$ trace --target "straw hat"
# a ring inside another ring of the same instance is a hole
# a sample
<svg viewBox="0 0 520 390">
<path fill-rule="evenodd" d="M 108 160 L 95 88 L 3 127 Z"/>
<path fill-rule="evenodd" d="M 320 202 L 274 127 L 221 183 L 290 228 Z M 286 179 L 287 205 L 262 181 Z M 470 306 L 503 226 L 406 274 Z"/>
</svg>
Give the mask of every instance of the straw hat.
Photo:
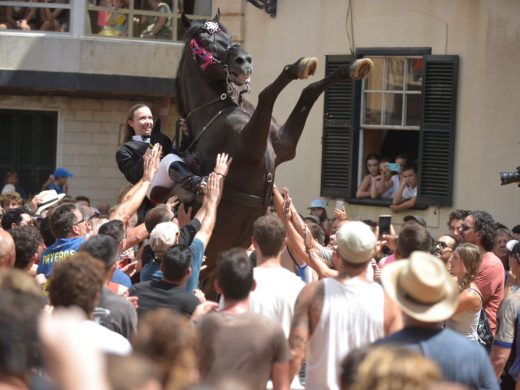
<svg viewBox="0 0 520 390">
<path fill-rule="evenodd" d="M 62 194 L 58 194 L 55 190 L 47 190 L 39 193 L 38 195 L 41 199 L 41 203 L 40 203 L 35 215 L 39 215 L 46 209 L 54 205 L 58 202 L 64 197 L 67 195 L 63 193 Z"/>
<path fill-rule="evenodd" d="M 424 322 L 438 322 L 443 321 L 451 317 L 457 308 L 459 291 L 457 286 L 441 260 L 425 252 L 416 251 L 411 254 L 409 259 L 397 261 L 385 267 L 381 275 L 383 287 L 388 295 L 401 309 L 405 313 L 416 320 Z"/>
</svg>

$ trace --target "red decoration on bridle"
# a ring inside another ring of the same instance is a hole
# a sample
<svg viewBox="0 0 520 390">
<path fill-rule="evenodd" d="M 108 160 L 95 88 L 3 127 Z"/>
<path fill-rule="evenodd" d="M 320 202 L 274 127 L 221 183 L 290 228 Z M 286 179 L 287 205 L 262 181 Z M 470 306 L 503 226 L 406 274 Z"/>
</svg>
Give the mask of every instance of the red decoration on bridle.
<svg viewBox="0 0 520 390">
<path fill-rule="evenodd" d="M 212 53 L 200 45 L 198 41 L 194 37 L 190 42 L 190 46 L 194 59 L 197 60 L 198 58 L 199 65 L 202 71 L 206 71 L 207 67 L 215 63 L 220 62 L 216 59 Z"/>
</svg>

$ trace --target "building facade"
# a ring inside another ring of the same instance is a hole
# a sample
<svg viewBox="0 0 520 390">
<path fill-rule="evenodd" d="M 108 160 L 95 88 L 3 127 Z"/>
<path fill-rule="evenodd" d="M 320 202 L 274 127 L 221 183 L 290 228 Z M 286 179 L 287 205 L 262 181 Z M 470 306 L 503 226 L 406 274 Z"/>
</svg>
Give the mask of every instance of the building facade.
<svg viewBox="0 0 520 390">
<path fill-rule="evenodd" d="M 364 160 L 371 151 L 392 158 L 401 151 L 417 161 L 419 169 L 419 207 L 409 213 L 423 216 L 433 234 L 444 232 L 449 211 L 459 208 L 486 209 L 508 227 L 519 223 L 520 212 L 519 191 L 516 184 L 500 186 L 499 172 L 516 170 L 520 147 L 519 114 L 520 80 L 515 68 L 520 56 L 520 4 L 504 0 L 279 0 L 275 18 L 242 0 L 184 1 L 188 13 L 213 16 L 218 8 L 232 36 L 252 54 L 254 69 L 249 98 L 254 104 L 260 91 L 274 79 L 284 66 L 304 56 L 318 57 L 320 64 L 313 79 L 292 82 L 280 95 L 273 114 L 280 123 L 288 116 L 305 85 L 324 76 L 336 66 L 364 56 L 373 58 L 377 67 L 366 83 L 341 83 L 318 100 L 311 111 L 294 160 L 277 168 L 276 185 L 288 187 L 297 206 L 302 212 L 313 197 L 327 197 L 330 216 L 336 199 L 342 199 L 352 218 L 377 220 L 378 215 L 392 213 L 385 203 L 354 200 L 355 189 L 364 173 Z M 121 139 L 127 110 L 132 104 L 142 101 L 151 105 L 155 116 L 162 119 L 164 132 L 171 136 L 178 115 L 175 106 L 174 79 L 181 54 L 179 4 L 171 3 L 171 39 L 139 38 L 144 26 L 134 21 L 161 14 L 131 2 L 131 7 L 120 12 L 135 22 L 127 25 L 126 36 L 101 36 L 100 14 L 118 10 L 80 0 L 62 6 L 71 14 L 67 32 L 0 31 L 0 105 L 2 148 L 0 167 L 2 172 L 14 166 L 35 189 L 56 166 L 64 166 L 76 175 L 70 182 L 71 195 L 86 195 L 95 201 L 114 202 L 125 181 L 117 169 L 114 154 Z M 399 224 L 404 214 L 394 214 L 393 221 Z M 6 153 L 8 143 L 17 153 Z"/>
</svg>

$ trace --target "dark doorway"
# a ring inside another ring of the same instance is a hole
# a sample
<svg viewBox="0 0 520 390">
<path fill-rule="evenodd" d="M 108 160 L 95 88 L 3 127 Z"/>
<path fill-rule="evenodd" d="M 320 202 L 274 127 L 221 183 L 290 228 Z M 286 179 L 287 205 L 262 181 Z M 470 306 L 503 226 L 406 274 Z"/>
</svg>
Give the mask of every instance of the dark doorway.
<svg viewBox="0 0 520 390">
<path fill-rule="evenodd" d="M 3 182 L 6 172 L 10 170 L 17 171 L 21 185 L 30 195 L 40 192 L 42 185 L 55 168 L 56 162 L 57 129 L 58 113 L 54 111 L 33 111 L 0 109 L 0 178 Z"/>
</svg>

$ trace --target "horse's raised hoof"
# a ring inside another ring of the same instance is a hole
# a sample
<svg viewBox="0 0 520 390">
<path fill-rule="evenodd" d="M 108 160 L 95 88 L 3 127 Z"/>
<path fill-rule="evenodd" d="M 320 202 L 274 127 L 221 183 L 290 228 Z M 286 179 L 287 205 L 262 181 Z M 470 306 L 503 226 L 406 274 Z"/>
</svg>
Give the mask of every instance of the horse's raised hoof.
<svg viewBox="0 0 520 390">
<path fill-rule="evenodd" d="M 373 69 L 374 65 L 373 61 L 369 58 L 363 58 L 355 61 L 351 64 L 350 69 L 350 78 L 353 80 L 358 80 L 366 78 Z"/>
<path fill-rule="evenodd" d="M 315 72 L 317 67 L 318 61 L 319 60 L 315 57 L 309 57 L 305 58 L 301 58 L 298 62 L 297 67 L 297 78 L 300 79 L 307 79 L 309 76 L 314 75 Z"/>
</svg>

